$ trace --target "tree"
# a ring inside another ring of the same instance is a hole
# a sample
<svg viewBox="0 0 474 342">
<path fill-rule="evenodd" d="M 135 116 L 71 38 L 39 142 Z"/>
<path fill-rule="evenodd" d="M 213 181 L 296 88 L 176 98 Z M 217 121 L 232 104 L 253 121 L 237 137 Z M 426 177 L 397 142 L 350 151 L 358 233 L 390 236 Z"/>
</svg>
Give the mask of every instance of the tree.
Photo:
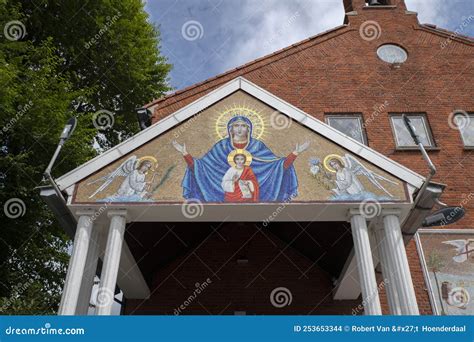
<svg viewBox="0 0 474 342">
<path fill-rule="evenodd" d="M 23 11 L 27 17 L 28 37 L 34 42 L 40 42 L 51 36 L 63 60 L 63 70 L 72 74 L 72 82 L 74 89 L 91 89 L 90 95 L 77 100 L 78 111 L 87 112 L 95 112 L 101 110 L 107 110 L 114 113 L 114 126 L 104 132 L 106 137 L 98 140 L 101 147 L 108 148 L 137 132 L 136 109 L 154 98 L 159 97 L 170 89 L 167 84 L 167 75 L 171 67 L 159 51 L 159 31 L 147 21 L 148 17 L 141 0 L 103 0 L 95 1 L 69 0 L 38 0 L 36 1 L 21 1 Z"/>
<path fill-rule="evenodd" d="M 0 0 L 0 28 L 8 28 L 12 23 L 16 28 L 0 38 L 0 197 L 2 220 L 0 232 L 0 313 L 43 314 L 56 312 L 59 301 L 69 256 L 70 242 L 40 197 L 37 187 L 42 182 L 42 175 L 57 144 L 62 128 L 69 117 L 76 116 L 79 121 L 78 127 L 66 145 L 53 171 L 56 176 L 63 174 L 93 157 L 98 151 L 93 147 L 99 133 L 93 123 L 94 111 L 105 108 L 115 111 L 115 126 L 101 138 L 101 146 L 107 148 L 137 131 L 134 108 L 167 91 L 166 78 L 169 67 L 157 51 L 158 38 L 157 31 L 148 23 L 140 1 L 130 0 L 117 1 L 95 0 L 92 5 L 97 20 L 81 21 L 83 32 L 98 32 L 97 28 L 111 12 L 103 12 L 115 6 L 123 11 L 121 25 L 117 22 L 100 36 L 100 40 L 86 49 L 79 49 L 78 41 L 63 36 L 70 36 L 67 15 L 80 1 L 36 1 L 39 10 L 32 10 L 33 2 Z M 131 32 L 136 34 L 140 42 L 149 41 L 148 56 L 139 59 L 135 50 L 125 47 L 133 45 Z M 102 48 L 106 49 L 100 61 L 86 63 L 86 58 L 98 59 Z M 71 32 L 78 32 L 80 26 L 75 22 L 71 24 Z M 113 59 L 121 53 L 122 57 L 116 64 Z M 114 90 L 111 82 L 115 82 L 118 88 Z M 100 80 L 100 75 L 105 75 L 106 81 Z M 123 94 L 128 88 L 131 94 Z"/>
</svg>

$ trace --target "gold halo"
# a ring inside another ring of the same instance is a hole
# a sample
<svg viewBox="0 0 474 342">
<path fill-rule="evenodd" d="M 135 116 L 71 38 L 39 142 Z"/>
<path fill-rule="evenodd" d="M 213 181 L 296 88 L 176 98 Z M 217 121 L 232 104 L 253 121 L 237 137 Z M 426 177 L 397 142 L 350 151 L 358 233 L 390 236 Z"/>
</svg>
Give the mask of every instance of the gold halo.
<svg viewBox="0 0 474 342">
<path fill-rule="evenodd" d="M 152 156 L 144 156 L 138 159 L 138 164 L 139 164 L 143 161 L 147 160 L 153 163 L 152 164 L 151 170 L 155 170 L 157 166 L 157 162 L 158 163 L 156 158 Z"/>
<path fill-rule="evenodd" d="M 242 106 L 233 106 L 233 107 L 226 109 L 218 115 L 215 125 L 216 134 L 219 140 L 226 138 L 228 136 L 227 125 L 230 119 L 236 116 L 240 116 L 247 117 L 252 123 L 253 138 L 260 139 L 264 133 L 265 128 L 265 124 L 260 112 L 253 108 Z"/>
<path fill-rule="evenodd" d="M 247 166 L 248 166 L 251 164 L 252 160 L 252 156 L 247 150 L 241 149 L 236 149 L 232 151 L 231 151 L 228 156 L 227 159 L 230 166 L 235 167 L 236 165 L 234 161 L 234 156 L 238 154 L 242 154 L 246 156 L 246 161 L 244 165 Z"/>
<path fill-rule="evenodd" d="M 337 171 L 329 165 L 329 161 L 332 159 L 336 159 L 340 161 L 342 165 L 345 165 L 344 159 L 340 156 L 336 154 L 328 154 L 324 159 L 323 165 L 329 172 L 336 173 Z"/>
</svg>

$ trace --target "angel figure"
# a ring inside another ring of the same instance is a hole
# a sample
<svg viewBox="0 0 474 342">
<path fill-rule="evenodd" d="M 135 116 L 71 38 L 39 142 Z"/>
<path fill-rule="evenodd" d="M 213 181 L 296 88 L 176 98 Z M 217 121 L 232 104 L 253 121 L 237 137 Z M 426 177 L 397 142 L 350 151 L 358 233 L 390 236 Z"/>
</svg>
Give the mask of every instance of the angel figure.
<svg viewBox="0 0 474 342">
<path fill-rule="evenodd" d="M 330 154 L 324 160 L 324 166 L 329 171 L 336 174 L 335 184 L 336 188 L 331 189 L 338 197 L 342 196 L 359 197 L 369 195 L 374 196 L 365 190 L 364 187 L 358 178 L 358 176 L 364 176 L 377 188 L 383 191 L 390 197 L 394 197 L 379 181 L 384 181 L 391 184 L 398 185 L 398 183 L 391 180 L 366 168 L 366 167 L 355 158 L 349 154 L 346 154 L 342 157 L 338 155 Z"/>
<path fill-rule="evenodd" d="M 457 254 L 452 258 L 455 262 L 459 263 L 463 263 L 469 259 L 470 254 L 474 254 L 474 239 L 457 239 L 459 240 L 455 240 L 443 241 L 444 244 L 448 244 L 454 246 L 456 250 Z M 473 248 L 469 247 L 473 246 Z"/>
<path fill-rule="evenodd" d="M 137 201 L 151 197 L 150 187 L 153 182 L 153 178 L 150 182 L 146 182 L 146 176 L 156 163 L 156 159 L 150 156 L 144 157 L 139 159 L 134 155 L 129 158 L 112 172 L 92 182 L 88 183 L 88 185 L 103 181 L 102 185 L 91 195 L 88 197 L 91 198 L 105 190 L 117 177 L 125 177 L 116 193 L 112 196 L 108 197 L 117 201 Z"/>
</svg>

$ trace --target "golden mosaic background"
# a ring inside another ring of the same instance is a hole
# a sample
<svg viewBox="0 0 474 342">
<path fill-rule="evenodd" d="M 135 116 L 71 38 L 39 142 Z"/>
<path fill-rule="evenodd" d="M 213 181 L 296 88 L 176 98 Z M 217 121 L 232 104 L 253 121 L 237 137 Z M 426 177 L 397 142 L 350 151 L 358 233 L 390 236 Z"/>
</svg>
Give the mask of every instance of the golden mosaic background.
<svg viewBox="0 0 474 342">
<path fill-rule="evenodd" d="M 242 91 L 238 91 L 183 123 L 137 149 L 82 181 L 78 185 L 74 201 L 83 203 L 100 201 L 115 194 L 125 177 L 117 177 L 106 190 L 92 198 L 88 197 L 100 186 L 101 182 L 88 185 L 92 181 L 96 180 L 114 171 L 124 161 L 134 154 L 139 158 L 145 156 L 154 156 L 157 160 L 156 179 L 160 180 L 169 168 L 173 168 L 168 179 L 153 195 L 150 199 L 154 202 L 183 202 L 181 182 L 187 165 L 181 154 L 175 150 L 171 143 L 173 139 L 186 144 L 187 151 L 195 158 L 201 158 L 219 139 L 216 129 L 216 122 L 222 112 L 234 107 L 245 107 L 252 108 L 258 112 L 265 124 L 263 133 L 260 139 L 278 156 L 285 157 L 293 151 L 297 143 L 302 143 L 307 140 L 311 142 L 310 148 L 298 156 L 294 163 L 298 180 L 298 196 L 293 200 L 306 202 L 321 201 L 329 201 L 334 192 L 316 181 L 310 171 L 309 158 L 318 158 L 322 161 L 327 154 L 337 154 L 343 156 L 348 151 L 294 121 L 284 129 L 274 129 L 270 123 L 275 116 L 275 110 Z M 394 195 L 393 201 L 406 201 L 406 196 L 403 182 L 365 161 L 357 158 L 361 162 L 369 169 L 376 172 L 385 177 L 399 184 L 395 185 L 382 181 L 385 188 Z M 362 176 L 357 176 L 366 190 L 380 196 L 385 196 L 384 192 L 378 189 Z M 148 172 L 147 180 L 151 180 L 152 172 Z"/>
</svg>

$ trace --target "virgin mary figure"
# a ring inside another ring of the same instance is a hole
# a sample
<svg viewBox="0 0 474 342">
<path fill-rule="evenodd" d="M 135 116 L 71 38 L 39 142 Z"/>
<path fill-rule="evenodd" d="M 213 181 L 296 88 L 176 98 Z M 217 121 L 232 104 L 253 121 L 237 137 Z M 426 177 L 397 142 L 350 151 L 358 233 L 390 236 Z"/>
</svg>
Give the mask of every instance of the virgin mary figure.
<svg viewBox="0 0 474 342">
<path fill-rule="evenodd" d="M 252 170 L 257 179 L 259 187 L 259 202 L 281 202 L 289 200 L 297 195 L 298 182 L 293 162 L 301 152 L 305 151 L 309 146 L 309 142 L 297 144 L 295 150 L 286 157 L 278 157 L 260 140 L 252 137 L 252 123 L 248 117 L 238 115 L 229 120 L 227 124 L 227 137 L 219 141 L 201 158 L 194 158 L 187 151 L 185 146 L 173 141 L 173 145 L 183 156 L 187 164 L 187 168 L 182 183 L 184 199 L 195 199 L 205 202 L 225 202 L 225 192 L 221 184 L 222 180 L 229 168 L 228 156 L 232 151 L 237 149 L 246 150 L 252 157 Z"/>
</svg>

